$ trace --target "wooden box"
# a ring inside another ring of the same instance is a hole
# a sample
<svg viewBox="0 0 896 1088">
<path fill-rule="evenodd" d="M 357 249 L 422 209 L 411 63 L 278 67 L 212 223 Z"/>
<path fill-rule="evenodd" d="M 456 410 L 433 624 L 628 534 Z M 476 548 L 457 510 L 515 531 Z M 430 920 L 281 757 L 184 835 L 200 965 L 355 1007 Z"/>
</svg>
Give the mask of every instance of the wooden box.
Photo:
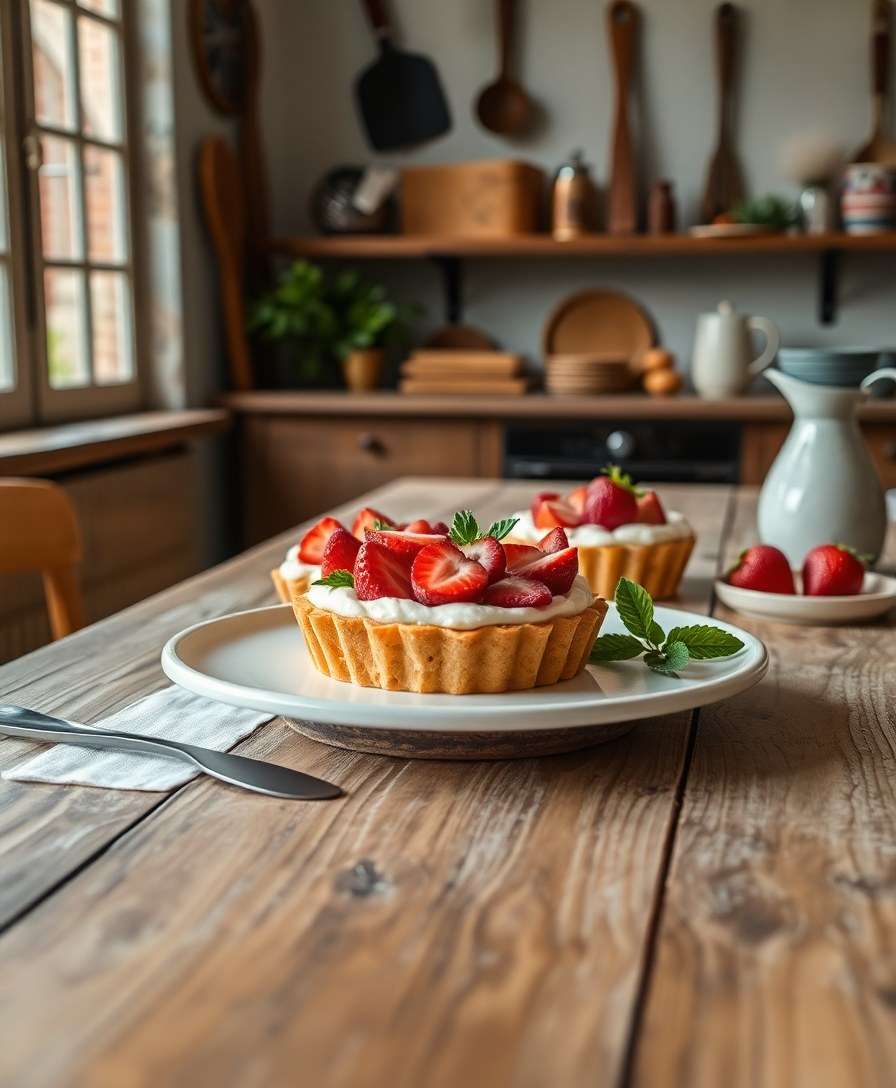
<svg viewBox="0 0 896 1088">
<path fill-rule="evenodd" d="M 404 234 L 418 234 L 493 238 L 532 233 L 539 229 L 546 178 L 542 170 L 530 164 L 514 160 L 488 160 L 444 165 L 408 167 L 402 170 L 400 195 L 401 229 Z"/>
</svg>

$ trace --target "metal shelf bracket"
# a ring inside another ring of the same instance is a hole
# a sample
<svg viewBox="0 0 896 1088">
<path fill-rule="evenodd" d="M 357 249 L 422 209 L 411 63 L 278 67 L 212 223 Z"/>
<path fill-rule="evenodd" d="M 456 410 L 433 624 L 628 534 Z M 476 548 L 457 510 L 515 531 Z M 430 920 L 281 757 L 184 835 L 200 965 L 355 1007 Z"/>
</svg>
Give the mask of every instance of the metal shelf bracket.
<svg viewBox="0 0 896 1088">
<path fill-rule="evenodd" d="M 439 270 L 442 279 L 445 319 L 447 324 L 461 324 L 463 314 L 462 291 L 462 263 L 460 258 L 453 256 L 435 255 L 430 258 Z"/>
<path fill-rule="evenodd" d="M 818 317 L 820 324 L 829 325 L 836 323 L 839 291 L 839 277 L 842 252 L 837 249 L 826 249 L 821 251 L 819 259 L 819 278 Z"/>
</svg>

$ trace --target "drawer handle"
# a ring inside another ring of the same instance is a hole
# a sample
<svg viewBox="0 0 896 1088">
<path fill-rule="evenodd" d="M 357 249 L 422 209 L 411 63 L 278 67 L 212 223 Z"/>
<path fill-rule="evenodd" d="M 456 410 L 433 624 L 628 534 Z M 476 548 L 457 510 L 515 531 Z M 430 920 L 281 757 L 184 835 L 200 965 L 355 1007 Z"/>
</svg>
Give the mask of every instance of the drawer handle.
<svg viewBox="0 0 896 1088">
<path fill-rule="evenodd" d="M 381 440 L 375 434 L 368 432 L 363 432 L 358 436 L 357 445 L 360 451 L 379 456 L 385 452 L 385 448 Z"/>
</svg>

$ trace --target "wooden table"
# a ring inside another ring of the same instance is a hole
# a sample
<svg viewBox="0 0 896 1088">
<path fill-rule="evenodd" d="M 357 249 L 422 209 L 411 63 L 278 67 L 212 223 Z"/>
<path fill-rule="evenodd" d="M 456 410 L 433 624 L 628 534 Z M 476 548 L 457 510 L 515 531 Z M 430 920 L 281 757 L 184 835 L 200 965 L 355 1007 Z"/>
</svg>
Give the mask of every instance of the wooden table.
<svg viewBox="0 0 896 1088">
<path fill-rule="evenodd" d="M 340 802 L 305 804 L 261 798 L 201 778 L 167 795 L 0 783 L 0 1083 L 12 1085 L 315 1085 L 726 1086 L 858 1086 L 893 1084 L 896 1059 L 896 639 L 892 621 L 860 628 L 805 629 L 740 620 L 769 646 L 772 667 L 759 687 L 715 707 L 645 722 L 616 743 L 559 757 L 495 763 L 408 762 L 329 749 L 272 722 L 238 748 L 336 780 L 349 792 Z M 267 571 L 284 552 L 292 533 L 0 670 L 0 698 L 91 722 L 164 684 L 157 658 L 164 639 L 197 619 L 273 602 Z M 664 494 L 698 527 L 699 541 L 682 594 L 687 607 L 710 612 L 712 573 L 754 536 L 755 493 L 716 487 L 667 487 Z M 521 506 L 532 486 L 491 481 L 404 479 L 363 498 L 393 516 L 444 515 L 469 504 L 485 519 Z M 10 766 L 32 750 L 25 741 L 3 741 L 0 765 Z"/>
</svg>

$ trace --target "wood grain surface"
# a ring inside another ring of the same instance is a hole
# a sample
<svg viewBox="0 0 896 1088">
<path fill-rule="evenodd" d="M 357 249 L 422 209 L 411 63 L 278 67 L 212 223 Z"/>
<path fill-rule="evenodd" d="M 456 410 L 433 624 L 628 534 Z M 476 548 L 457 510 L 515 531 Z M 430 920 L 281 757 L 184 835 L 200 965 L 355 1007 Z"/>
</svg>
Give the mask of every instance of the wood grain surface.
<svg viewBox="0 0 896 1088">
<path fill-rule="evenodd" d="M 632 1049 L 632 1031 L 686 756 L 691 718 L 683 714 L 639 724 L 626 738 L 592 750 L 547 758 L 487 764 L 407 761 L 328 749 L 274 721 L 240 746 L 238 751 L 279 761 L 342 783 L 349 796 L 339 802 L 309 806 L 249 795 L 201 778 L 167 796 L 4 782 L 0 794 L 0 906 L 7 928 L 0 941 L 0 1082 L 19 1085 L 279 1084 L 518 1085 L 615 1083 L 623 1075 Z M 161 685 L 158 650 L 168 636 L 197 619 L 274 600 L 267 572 L 296 534 L 290 533 L 153 599 L 0 670 L 0 697 L 90 722 Z M 400 518 L 424 511 L 436 517 L 468 504 L 485 520 L 526 503 L 532 484 L 413 479 L 391 484 L 334 512 L 344 515 L 366 502 Z M 706 610 L 729 504 L 728 488 L 665 488 L 664 496 L 696 524 L 700 540 L 682 592 L 687 606 Z M 0 766 L 19 760 L 31 747 L 11 739 L 0 746 Z"/>
</svg>

